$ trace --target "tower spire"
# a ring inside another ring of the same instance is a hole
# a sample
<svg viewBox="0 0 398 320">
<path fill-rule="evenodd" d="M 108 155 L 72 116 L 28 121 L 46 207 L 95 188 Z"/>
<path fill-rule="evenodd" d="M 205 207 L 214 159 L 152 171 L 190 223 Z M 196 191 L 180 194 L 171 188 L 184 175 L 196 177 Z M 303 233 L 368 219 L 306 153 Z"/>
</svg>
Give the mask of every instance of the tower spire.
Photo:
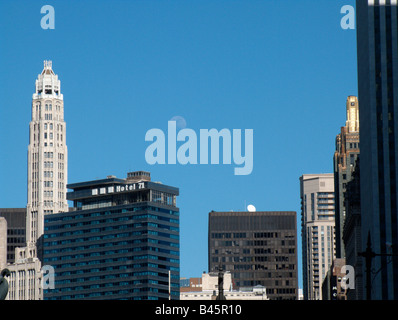
<svg viewBox="0 0 398 320">
<path fill-rule="evenodd" d="M 347 115 L 346 126 L 348 130 L 348 133 L 357 132 L 359 132 L 359 111 L 358 98 L 354 96 L 349 96 L 346 103 Z"/>
</svg>

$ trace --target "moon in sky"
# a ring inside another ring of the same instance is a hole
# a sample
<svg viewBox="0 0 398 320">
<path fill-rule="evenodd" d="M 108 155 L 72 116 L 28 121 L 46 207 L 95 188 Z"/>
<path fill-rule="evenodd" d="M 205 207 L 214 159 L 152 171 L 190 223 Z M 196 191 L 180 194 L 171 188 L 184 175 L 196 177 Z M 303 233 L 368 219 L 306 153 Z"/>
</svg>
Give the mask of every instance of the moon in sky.
<svg viewBox="0 0 398 320">
<path fill-rule="evenodd" d="M 247 210 L 250 212 L 255 212 L 256 210 L 255 206 L 250 204 L 250 205 L 247 206 Z"/>
<path fill-rule="evenodd" d="M 186 120 L 181 116 L 175 116 L 171 118 L 170 121 L 176 121 L 176 126 L 179 130 L 180 129 L 186 128 Z"/>
</svg>

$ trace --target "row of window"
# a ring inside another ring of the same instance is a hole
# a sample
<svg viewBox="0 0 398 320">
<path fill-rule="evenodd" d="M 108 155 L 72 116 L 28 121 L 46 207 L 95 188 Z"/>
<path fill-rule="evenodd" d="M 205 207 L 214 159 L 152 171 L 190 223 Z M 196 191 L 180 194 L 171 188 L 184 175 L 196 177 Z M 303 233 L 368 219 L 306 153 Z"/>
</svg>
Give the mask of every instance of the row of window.
<svg viewBox="0 0 398 320">
<path fill-rule="evenodd" d="M 53 130 L 53 123 L 44 123 L 44 128 L 46 131 L 49 127 L 50 130 Z M 63 125 L 61 124 L 57 124 L 57 131 L 61 131 L 62 133 L 63 129 Z M 34 128 L 36 131 L 36 124 Z"/>
<path fill-rule="evenodd" d="M 45 132 L 44 135 L 44 139 L 48 139 L 53 140 L 54 136 L 52 132 L 49 133 Z M 59 141 L 63 142 L 63 134 L 57 134 L 57 141 Z M 36 136 L 37 135 L 34 135 L 34 141 Z"/>
<path fill-rule="evenodd" d="M 120 209 L 112 210 L 97 212 L 88 213 L 63 216 L 59 216 L 47 217 L 45 219 L 45 223 L 49 223 L 61 221 L 75 220 L 87 218 L 92 217 L 107 216 L 115 214 L 128 213 L 140 211 L 149 211 L 160 212 L 178 216 L 180 212 L 149 206 L 140 206 L 142 207 L 137 207 L 125 209 Z M 150 219 L 166 221 L 176 223 L 178 223 L 178 220 L 167 217 L 158 216 L 148 213 L 147 214 L 137 215 L 132 216 L 132 219 L 136 220 L 141 219 Z M 105 222 L 111 222 L 110 220 Z M 99 220 L 103 223 L 104 221 Z M 114 221 L 119 221 L 118 219 Z"/>
<path fill-rule="evenodd" d="M 83 253 L 78 254 L 53 257 L 44 259 L 45 262 L 61 261 L 66 260 L 80 259 L 103 256 L 111 255 L 124 254 L 135 252 L 144 251 L 148 250 L 148 247 L 138 247 L 134 248 L 116 250 L 112 250 L 99 252 Z M 162 257 L 154 255 L 137 255 L 131 258 L 131 260 L 159 260 L 174 263 L 179 263 L 179 259 L 170 258 Z M 90 261 L 82 261 L 76 262 L 82 265 L 86 265 L 101 263 L 99 260 L 92 260 Z M 178 255 L 178 252 L 164 249 L 161 249 L 162 253 Z M 152 264 L 153 267 L 157 268 L 162 266 L 158 265 Z M 136 265 L 139 267 L 142 265 Z"/>
<path fill-rule="evenodd" d="M 179 244 L 156 239 L 145 238 L 143 239 L 137 239 L 126 241 L 112 242 L 92 244 L 91 245 L 72 247 L 60 248 L 50 249 L 43 252 L 47 255 L 52 254 L 57 254 L 67 252 L 76 251 L 80 251 L 99 248 L 110 247 L 122 246 L 138 244 L 153 243 L 172 247 L 179 248 Z M 177 254 L 175 250 L 173 252 Z"/>
<path fill-rule="evenodd" d="M 111 234 L 100 236 L 96 236 L 81 238 L 76 238 L 54 241 L 45 241 L 44 245 L 45 247 L 52 246 L 68 244 L 77 243 L 88 241 L 92 241 L 107 240 L 121 238 L 129 237 L 139 235 L 144 235 L 147 233 L 142 232 L 124 232 L 126 233 Z M 178 239 L 178 235 L 172 235 L 164 233 L 156 232 L 152 232 L 147 234 L 149 234 L 160 236 L 161 236 L 173 239 Z M 44 234 L 44 239 L 48 239 L 48 234 Z M 75 233 L 70 232 L 72 233 L 69 235 L 74 235 Z"/>
<path fill-rule="evenodd" d="M 87 269 L 79 269 L 81 268 L 69 270 L 56 269 L 55 278 L 60 277 L 68 277 L 72 275 L 86 275 L 90 277 L 83 278 L 79 278 L 73 277 L 76 279 L 83 279 L 84 281 L 93 280 L 92 278 L 99 277 L 94 274 L 104 272 L 118 271 L 117 275 L 121 278 L 125 278 L 134 275 L 136 273 L 127 272 L 129 273 L 119 271 L 127 270 L 128 266 L 125 264 L 121 265 L 112 265 L 105 267 L 100 268 L 97 266 L 93 268 Z M 133 284 L 143 284 L 152 283 L 150 279 L 144 279 L 135 279 Z M 158 277 L 163 278 L 168 282 L 169 275 L 168 272 L 158 272 Z M 178 273 L 171 273 L 171 280 L 179 280 Z M 164 284 L 164 281 L 160 281 L 159 280 L 160 284 Z M 126 261 L 127 259 L 123 260 Z"/>
<path fill-rule="evenodd" d="M 143 223 L 136 223 L 113 226 L 108 225 L 100 228 L 84 229 L 77 230 L 72 234 L 81 234 L 93 232 L 102 232 L 132 228 L 132 229 L 149 227 L 179 232 L 179 228 L 173 226 L 155 223 L 149 222 L 145 222 Z M 114 222 L 119 222 L 124 221 L 135 220 L 134 217 L 121 217 L 117 219 L 108 219 L 89 221 L 70 224 L 50 226 L 45 229 L 47 231 L 61 229 L 66 229 L 90 225 L 107 224 Z M 54 233 L 49 235 L 49 237 L 59 237 L 66 236 L 70 235 L 70 232 L 63 232 L 59 233 Z M 51 196 L 53 191 L 48 191 L 51 192 Z"/>
</svg>

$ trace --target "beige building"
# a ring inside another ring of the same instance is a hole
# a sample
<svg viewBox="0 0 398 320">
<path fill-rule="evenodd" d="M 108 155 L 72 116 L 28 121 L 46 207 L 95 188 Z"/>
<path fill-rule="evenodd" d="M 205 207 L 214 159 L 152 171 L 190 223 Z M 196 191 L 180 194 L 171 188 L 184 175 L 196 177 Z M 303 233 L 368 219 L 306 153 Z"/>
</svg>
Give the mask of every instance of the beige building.
<svg viewBox="0 0 398 320">
<path fill-rule="evenodd" d="M 26 234 L 27 238 L 27 243 L 31 242 L 35 243 L 40 236 L 44 233 L 44 215 L 59 212 L 64 212 L 68 211 L 68 206 L 66 198 L 67 166 L 66 125 L 64 121 L 64 107 L 60 81 L 52 69 L 52 61 L 44 61 L 44 68 L 36 81 L 35 92 L 32 98 L 32 118 L 29 127 L 30 136 L 28 150 L 28 193 Z"/>
<path fill-rule="evenodd" d="M 303 290 L 304 300 L 322 300 L 322 283 L 336 254 L 335 247 L 335 223 L 334 178 L 334 174 L 305 174 L 300 177 L 301 214 L 302 226 L 302 243 L 303 265 Z"/>
<path fill-rule="evenodd" d="M 8 300 L 43 300 L 43 294 L 41 282 L 42 280 L 41 268 L 41 264 L 40 260 L 36 257 L 33 258 L 25 259 L 21 259 L 17 260 L 14 264 L 7 266 L 11 273 L 8 278 L 9 288 L 9 292 L 6 298 Z"/>
<path fill-rule="evenodd" d="M 194 281 L 190 281 L 189 287 L 191 288 L 191 292 L 185 288 L 180 288 L 180 300 L 215 300 L 218 294 L 218 272 L 211 272 L 209 273 L 203 273 L 202 276 L 201 281 L 196 280 L 198 278 L 190 278 L 195 279 Z M 225 272 L 223 282 L 223 293 L 227 301 L 228 300 L 268 300 L 265 287 L 261 286 L 242 288 L 238 291 L 233 289 L 231 273 L 229 272 Z"/>
<path fill-rule="evenodd" d="M 29 126 L 28 167 L 28 179 L 26 225 L 26 247 L 15 249 L 15 263 L 7 266 L 11 273 L 9 281 L 10 285 L 7 300 L 43 300 L 42 275 L 42 266 L 38 256 L 37 242 L 44 233 L 44 215 L 68 211 L 68 206 L 66 198 L 67 168 L 66 125 L 64 119 L 64 107 L 60 81 L 52 69 L 52 61 L 44 61 L 44 66 L 35 83 L 35 91 L 32 97 L 31 113 L 32 117 Z"/>
<path fill-rule="evenodd" d="M 0 217 L 0 272 L 6 266 L 7 256 L 7 222 L 5 218 L 4 217 Z"/>
</svg>

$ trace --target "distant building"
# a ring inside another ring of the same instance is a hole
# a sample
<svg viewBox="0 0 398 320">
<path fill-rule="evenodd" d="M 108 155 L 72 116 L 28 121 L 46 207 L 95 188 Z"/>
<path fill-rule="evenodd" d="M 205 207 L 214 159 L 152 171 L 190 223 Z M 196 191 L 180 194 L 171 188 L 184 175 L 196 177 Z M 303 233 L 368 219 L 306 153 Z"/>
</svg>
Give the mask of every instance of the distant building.
<svg viewBox="0 0 398 320">
<path fill-rule="evenodd" d="M 237 290 L 247 287 L 255 287 L 259 285 L 266 288 L 269 299 L 287 299 L 296 300 L 298 296 L 296 212 L 287 211 L 271 212 L 264 211 L 258 212 L 217 212 L 213 211 L 209 213 L 208 252 L 209 272 L 216 272 L 219 267 L 231 273 L 233 287 Z"/>
<path fill-rule="evenodd" d="M 190 287 L 186 286 L 183 286 L 186 279 L 182 279 L 182 285 L 180 289 L 180 300 L 216 300 L 219 291 L 218 288 L 218 272 L 212 272 L 210 273 L 203 273 L 201 278 L 189 278 L 192 279 L 198 279 L 201 284 L 200 287 L 194 285 Z M 233 289 L 231 273 L 225 271 L 223 281 L 223 293 L 227 301 L 228 300 L 269 300 L 267 296 L 265 287 L 259 285 L 254 287 L 241 288 L 238 290 Z"/>
<path fill-rule="evenodd" d="M 0 213 L 0 269 L 5 267 L 10 270 L 10 275 L 7 280 L 9 284 L 9 292 L 6 298 L 8 300 L 38 300 L 42 299 L 41 279 L 41 264 L 39 260 L 36 256 L 36 246 L 32 244 L 26 244 L 26 208 L 1 208 Z"/>
<path fill-rule="evenodd" d="M 298 300 L 304 300 L 303 289 L 299 288 Z"/>
<path fill-rule="evenodd" d="M 322 300 L 322 295 L 321 284 L 327 273 L 332 262 L 335 257 L 335 218 L 334 185 L 334 174 L 304 174 L 300 178 L 301 216 L 302 249 L 303 261 L 303 288 L 304 300 Z"/>
<path fill-rule="evenodd" d="M 43 295 L 42 284 L 41 261 L 36 257 L 30 255 L 35 252 L 35 247 L 28 243 L 28 246 L 21 249 L 20 251 L 16 250 L 15 262 L 7 266 L 11 273 L 8 279 L 9 285 L 9 292 L 6 298 L 8 300 L 42 300 Z"/>
<path fill-rule="evenodd" d="M 333 262 L 328 271 L 326 276 L 323 281 L 322 288 L 322 300 L 347 300 L 346 290 L 341 287 L 342 278 L 347 274 L 343 272 L 342 273 L 341 269 L 346 263 L 344 258 L 336 258 Z"/>
<path fill-rule="evenodd" d="M 64 118 L 64 102 L 61 90 L 61 83 L 52 68 L 52 61 L 44 61 L 44 67 L 35 82 L 35 91 L 32 96 L 31 111 L 31 120 L 29 124 L 29 138 L 27 166 L 27 190 L 26 229 L 25 233 L 26 245 L 18 247 L 15 251 L 14 263 L 9 265 L 10 275 L 10 286 L 8 300 L 42 300 L 41 276 L 42 272 L 38 249 L 36 246 L 43 233 L 45 215 L 60 212 L 68 212 L 68 206 L 66 198 L 67 166 L 66 125 Z"/>
<path fill-rule="evenodd" d="M 181 278 L 180 281 L 180 293 L 183 292 L 189 292 L 198 291 L 202 291 L 202 278 Z"/>
<path fill-rule="evenodd" d="M 347 183 L 351 180 L 353 172 L 355 168 L 355 162 L 359 154 L 359 109 L 357 96 L 348 96 L 346 103 L 346 112 L 347 116 L 346 125 L 341 128 L 341 133 L 336 136 L 336 150 L 334 154 L 334 177 L 335 205 L 336 257 L 341 258 L 345 258 L 345 252 L 343 238 L 343 232 L 344 222 L 346 215 L 346 210 L 344 198 L 344 194 L 346 190 Z"/>
<path fill-rule="evenodd" d="M 345 249 L 346 264 L 352 266 L 355 271 L 355 289 L 347 289 L 347 300 L 362 300 L 364 292 L 363 263 L 364 265 L 363 257 L 360 257 L 358 254 L 363 251 L 361 239 L 361 214 L 360 191 L 360 157 L 358 157 L 356 162 L 355 169 L 352 176 L 352 180 L 348 182 L 345 194 L 345 199 L 346 215 L 343 232 L 343 238 Z"/>
<path fill-rule="evenodd" d="M 126 180 L 110 176 L 106 179 L 69 184 L 68 188 L 74 190 L 67 193 L 67 199 L 73 201 L 73 207 L 69 212 L 57 213 L 45 216 L 43 249 L 43 264 L 51 265 L 55 271 L 55 288 L 43 290 L 45 300 L 81 299 L 108 300 L 112 299 L 145 300 L 169 300 L 169 285 L 171 299 L 179 299 L 180 260 L 179 247 L 179 210 L 175 201 L 180 189 L 150 181 L 150 173 L 141 171 L 128 174 Z"/>
<path fill-rule="evenodd" d="M 7 232 L 7 222 L 5 218 L 4 217 L 0 217 L 0 271 L 6 266 L 7 262 L 7 236 L 6 238 Z"/>
<path fill-rule="evenodd" d="M 6 229 L 5 233 L 0 233 L 0 238 L 5 236 L 6 240 L 6 253 L 5 260 L 0 259 L 0 264 L 11 264 L 15 262 L 15 249 L 19 247 L 26 247 L 26 208 L 0 208 L 0 217 L 4 217 L 6 222 Z"/>
</svg>

